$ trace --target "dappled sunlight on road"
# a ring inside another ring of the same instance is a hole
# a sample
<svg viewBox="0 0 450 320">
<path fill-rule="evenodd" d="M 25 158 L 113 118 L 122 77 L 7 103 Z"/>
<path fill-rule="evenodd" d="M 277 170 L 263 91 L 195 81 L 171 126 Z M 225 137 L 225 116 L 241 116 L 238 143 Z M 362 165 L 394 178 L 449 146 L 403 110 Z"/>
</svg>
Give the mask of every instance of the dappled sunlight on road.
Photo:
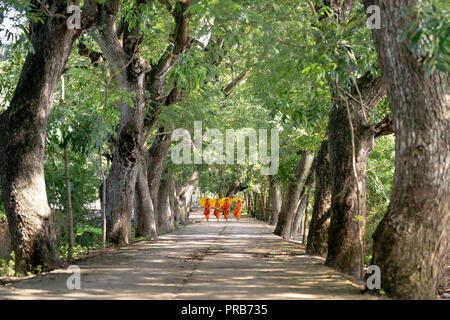
<svg viewBox="0 0 450 320">
<path fill-rule="evenodd" d="M 85 259 L 77 263 L 81 269 L 81 290 L 68 290 L 66 284 L 67 279 L 70 275 L 64 270 L 56 270 L 50 273 L 27 280 L 17 282 L 7 287 L 0 287 L 0 299 L 7 299 L 366 299 L 371 297 L 360 295 L 357 287 L 337 272 L 323 265 L 322 260 L 304 255 L 303 249 L 297 244 L 283 240 L 272 233 L 272 228 L 260 222 L 244 217 L 239 223 L 235 219 L 206 222 L 200 214 L 196 213 L 190 217 L 196 222 L 172 233 L 163 235 L 152 241 L 143 241 L 131 246 L 127 246 L 113 252 Z"/>
</svg>

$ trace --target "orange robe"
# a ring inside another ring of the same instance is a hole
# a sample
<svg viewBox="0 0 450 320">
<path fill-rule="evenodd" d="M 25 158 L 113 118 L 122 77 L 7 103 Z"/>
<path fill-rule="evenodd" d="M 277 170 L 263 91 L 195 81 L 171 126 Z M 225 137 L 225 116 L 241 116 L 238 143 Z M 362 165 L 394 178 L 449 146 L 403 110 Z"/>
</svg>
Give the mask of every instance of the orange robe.
<svg viewBox="0 0 450 320">
<path fill-rule="evenodd" d="M 204 215 L 205 215 L 206 220 L 209 220 L 210 211 L 211 207 L 211 205 L 208 201 L 207 203 L 205 203 Z"/>
<path fill-rule="evenodd" d="M 242 203 L 236 203 L 234 212 L 233 213 L 233 214 L 239 221 L 241 213 L 242 209 Z"/>
<path fill-rule="evenodd" d="M 214 212 L 214 216 L 215 215 L 218 220 L 220 216 L 220 205 L 219 201 L 216 201 Z"/>
<path fill-rule="evenodd" d="M 227 221 L 228 220 L 228 216 L 230 211 L 230 203 L 225 202 L 223 206 L 223 211 L 224 217 Z"/>
</svg>

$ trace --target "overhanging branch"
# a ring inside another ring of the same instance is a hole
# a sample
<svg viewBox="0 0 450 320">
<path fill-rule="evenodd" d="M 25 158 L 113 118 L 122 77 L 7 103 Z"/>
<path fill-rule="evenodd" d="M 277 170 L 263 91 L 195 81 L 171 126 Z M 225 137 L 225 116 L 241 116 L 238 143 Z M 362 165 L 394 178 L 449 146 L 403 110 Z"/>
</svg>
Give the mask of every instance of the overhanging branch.
<svg viewBox="0 0 450 320">
<path fill-rule="evenodd" d="M 385 117 L 382 121 L 375 125 L 374 130 L 374 138 L 376 139 L 383 136 L 392 134 L 395 132 L 394 129 L 393 121 L 390 113 L 389 115 Z"/>
<path fill-rule="evenodd" d="M 233 91 L 235 87 L 241 83 L 247 78 L 251 71 L 251 69 L 247 70 L 246 70 L 240 74 L 237 78 L 232 81 L 226 86 L 222 89 L 222 93 L 226 96 L 227 96 Z"/>
</svg>

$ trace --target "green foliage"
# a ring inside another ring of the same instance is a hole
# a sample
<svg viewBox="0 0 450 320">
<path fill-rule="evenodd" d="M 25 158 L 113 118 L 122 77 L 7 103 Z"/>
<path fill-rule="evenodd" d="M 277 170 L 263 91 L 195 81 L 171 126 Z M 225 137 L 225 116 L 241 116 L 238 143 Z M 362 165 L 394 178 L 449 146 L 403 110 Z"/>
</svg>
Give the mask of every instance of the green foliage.
<svg viewBox="0 0 450 320">
<path fill-rule="evenodd" d="M 13 95 L 19 79 L 21 69 L 25 60 L 26 51 L 20 49 L 11 49 L 8 54 L 8 61 L 0 61 L 0 113 L 4 111 L 8 107 Z"/>
<path fill-rule="evenodd" d="M 66 224 L 66 211 L 61 209 L 66 207 L 67 199 L 63 153 L 65 147 L 68 151 L 69 167 L 69 176 L 74 223 L 75 245 L 74 252 L 75 256 L 85 252 L 90 248 L 99 248 L 103 245 L 100 224 L 93 216 L 89 206 L 98 200 L 101 181 L 99 166 L 99 150 L 108 149 L 109 137 L 114 136 L 119 117 L 117 106 L 120 101 L 128 98 L 118 86 L 110 77 L 108 72 L 101 66 L 95 68 L 87 61 L 73 53 L 71 62 L 68 66 L 68 70 L 64 75 L 64 82 L 65 100 L 61 100 L 62 84 L 60 84 L 54 107 L 49 119 L 45 158 L 45 172 L 48 200 L 58 216 L 58 239 L 60 252 L 64 257 L 68 252 Z M 91 237 L 83 236 L 83 232 L 94 232 L 87 229 L 93 226 L 97 228 Z"/>
<path fill-rule="evenodd" d="M 14 251 L 12 251 L 8 259 L 0 259 L 0 277 L 12 277 L 16 275 L 15 272 L 14 268 L 15 264 L 15 256 Z"/>
<path fill-rule="evenodd" d="M 393 136 L 386 136 L 378 139 L 374 147 L 369 156 L 367 167 L 367 180 L 366 184 L 367 190 L 367 206 L 366 229 L 364 237 L 366 255 L 371 255 L 373 241 L 372 236 L 381 220 L 386 212 L 390 199 L 393 180 L 394 168 L 394 159 L 395 155 L 394 142 L 395 140 Z"/>
<path fill-rule="evenodd" d="M 417 1 L 411 7 L 405 8 L 405 14 L 413 15 L 414 17 L 411 22 L 401 35 L 400 40 L 409 39 L 411 48 L 416 58 L 420 57 L 424 58 L 423 64 L 423 68 L 426 73 L 427 79 L 436 69 L 443 72 L 450 72 L 450 13 L 448 9 L 448 3 L 440 1 Z"/>
<path fill-rule="evenodd" d="M 74 234 L 75 241 L 74 248 L 74 257 L 80 256 L 89 252 L 96 249 L 101 249 L 103 246 L 102 230 L 100 226 L 100 221 L 87 220 L 83 220 L 83 224 L 79 225 L 79 226 Z M 68 252 L 68 244 L 66 236 L 61 236 L 58 240 L 58 245 L 59 251 L 62 256 L 67 256 Z"/>
<path fill-rule="evenodd" d="M 75 226 L 78 221 L 83 220 L 83 216 L 87 211 L 84 207 L 98 199 L 98 188 L 100 183 L 100 179 L 98 175 L 98 158 L 93 155 L 81 155 L 70 151 L 69 156 L 70 162 L 69 171 L 71 190 L 72 203 L 74 214 Z M 45 164 L 45 170 L 47 189 L 47 193 L 50 204 L 56 207 L 65 207 L 67 202 L 66 196 L 64 164 L 62 153 L 58 155 L 52 154 L 47 154 Z"/>
</svg>

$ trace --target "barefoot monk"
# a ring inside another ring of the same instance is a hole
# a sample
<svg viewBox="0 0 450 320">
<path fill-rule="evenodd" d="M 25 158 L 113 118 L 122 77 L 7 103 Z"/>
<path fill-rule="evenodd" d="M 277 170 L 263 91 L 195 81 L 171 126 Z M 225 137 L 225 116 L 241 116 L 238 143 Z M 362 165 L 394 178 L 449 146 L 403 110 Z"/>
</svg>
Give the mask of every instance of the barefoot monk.
<svg viewBox="0 0 450 320">
<path fill-rule="evenodd" d="M 230 210 L 230 203 L 228 199 L 229 198 L 225 199 L 225 203 L 223 205 L 223 212 L 225 220 L 228 221 L 228 218 Z"/>
<path fill-rule="evenodd" d="M 219 199 L 215 199 L 214 212 L 214 216 L 216 216 L 217 220 L 218 221 L 219 221 L 220 215 L 220 203 Z"/>
<path fill-rule="evenodd" d="M 239 222 L 240 218 L 240 217 L 242 209 L 242 204 L 240 200 L 238 200 L 237 204 L 236 202 L 235 208 L 233 214 Z"/>
<path fill-rule="evenodd" d="M 209 221 L 209 217 L 211 208 L 211 203 L 210 205 L 209 199 L 206 199 L 206 201 L 204 207 L 204 214 L 207 221 Z"/>
</svg>

